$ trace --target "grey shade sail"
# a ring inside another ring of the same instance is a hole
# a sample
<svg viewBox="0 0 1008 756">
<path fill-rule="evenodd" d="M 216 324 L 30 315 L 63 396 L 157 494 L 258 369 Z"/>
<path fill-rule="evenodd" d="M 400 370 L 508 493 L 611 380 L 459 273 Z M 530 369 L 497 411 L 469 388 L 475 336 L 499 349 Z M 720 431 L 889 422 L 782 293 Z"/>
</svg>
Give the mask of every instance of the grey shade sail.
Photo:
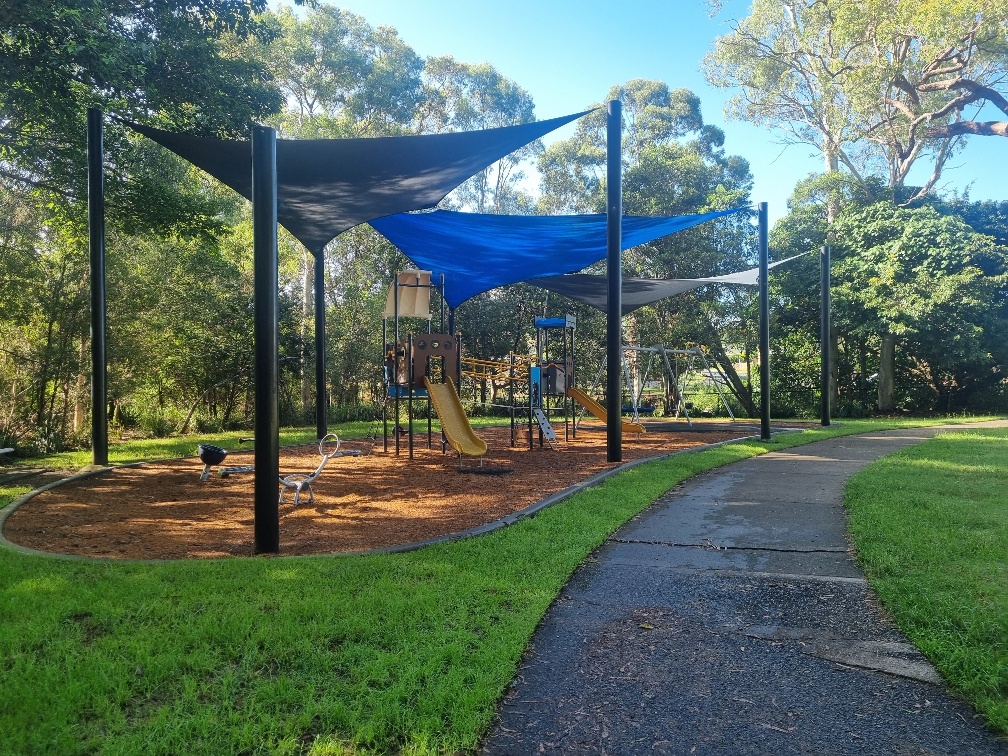
<svg viewBox="0 0 1008 756">
<path fill-rule="evenodd" d="M 712 284 L 758 285 L 759 267 L 724 275 L 691 279 L 652 279 L 624 277 L 622 281 L 622 314 L 625 315 L 651 303 Z M 567 297 L 606 312 L 608 299 L 607 277 L 587 274 L 571 274 L 530 279 L 527 283 Z M 769 264 L 769 270 L 804 255 L 797 255 Z"/>
<path fill-rule="evenodd" d="M 438 210 L 433 212 L 399 214 L 372 220 L 370 224 L 392 242 L 418 266 L 432 271 L 435 279 L 444 274 L 444 299 L 452 309 L 477 294 L 508 284 L 526 281 L 530 278 L 577 272 L 607 256 L 607 218 L 605 214 L 552 216 L 480 214 Z M 622 216 L 622 245 L 627 249 L 714 219 L 750 209 L 742 207 L 694 215 L 672 216 Z"/>
<path fill-rule="evenodd" d="M 587 111 L 544 121 L 485 130 L 427 135 L 345 139 L 277 140 L 276 153 L 277 166 L 278 222 L 317 256 L 327 243 L 345 230 L 378 217 L 436 206 L 451 190 L 497 160 L 553 130 L 584 115 Z M 229 140 L 176 133 L 130 123 L 130 127 L 192 163 L 249 199 L 252 195 L 251 141 Z"/>
</svg>

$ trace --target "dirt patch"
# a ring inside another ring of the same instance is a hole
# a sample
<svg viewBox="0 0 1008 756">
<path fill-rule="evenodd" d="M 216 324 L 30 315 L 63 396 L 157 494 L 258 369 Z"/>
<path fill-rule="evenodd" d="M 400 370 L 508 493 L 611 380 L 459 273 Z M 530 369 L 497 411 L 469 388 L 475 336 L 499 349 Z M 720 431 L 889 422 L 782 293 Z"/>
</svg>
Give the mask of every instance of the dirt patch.
<svg viewBox="0 0 1008 756">
<path fill-rule="evenodd" d="M 398 457 L 391 438 L 386 453 L 381 441 L 346 441 L 343 449 L 360 449 L 363 454 L 333 459 L 314 484 L 314 503 L 308 504 L 307 490 L 295 509 L 289 491 L 280 507 L 280 547 L 283 555 L 355 552 L 409 544 L 470 529 L 523 509 L 548 496 L 616 465 L 607 462 L 605 428 L 581 425 L 575 437 L 564 441 L 563 426 L 558 426 L 559 448 L 528 448 L 527 437 L 520 435 L 518 447 L 511 447 L 510 427 L 476 430 L 489 446 L 482 475 L 472 459 L 460 461 L 450 449 L 443 455 L 438 433 L 428 450 L 426 433 L 415 436 L 412 460 L 403 436 Z M 49 552 L 108 558 L 170 559 L 245 556 L 253 554 L 253 474 L 218 476 L 216 468 L 207 482 L 200 482 L 201 461 L 193 457 L 108 470 L 40 493 L 14 512 L 4 524 L 4 536 L 13 543 Z M 697 423 L 691 428 L 684 423 L 650 425 L 648 434 L 623 438 L 623 462 L 759 433 L 752 424 Z M 281 449 L 280 474 L 314 471 L 320 460 L 317 445 Z M 224 466 L 252 465 L 253 453 L 233 451 Z"/>
</svg>

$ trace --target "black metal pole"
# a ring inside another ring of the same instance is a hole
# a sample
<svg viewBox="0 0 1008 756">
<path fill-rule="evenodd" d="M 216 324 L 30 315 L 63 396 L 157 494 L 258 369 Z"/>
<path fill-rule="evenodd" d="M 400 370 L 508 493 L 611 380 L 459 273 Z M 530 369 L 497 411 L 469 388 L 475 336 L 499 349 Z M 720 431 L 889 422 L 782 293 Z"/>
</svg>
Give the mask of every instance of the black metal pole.
<svg viewBox="0 0 1008 756">
<path fill-rule="evenodd" d="M 830 425 L 830 374 L 831 370 L 830 359 L 830 263 L 830 247 L 823 245 L 820 252 L 821 319 L 820 343 L 821 351 L 821 372 L 820 379 L 821 401 L 821 425 L 825 427 Z"/>
<path fill-rule="evenodd" d="M 760 387 L 761 430 L 761 441 L 771 441 L 770 420 L 770 372 L 768 266 L 768 206 L 765 201 L 758 204 L 759 242 L 759 319 Z"/>
<path fill-rule="evenodd" d="M 622 127 L 622 105 L 619 100 L 609 101 L 607 120 L 607 274 L 608 278 L 607 327 L 607 394 L 607 461 L 612 462 L 622 462 L 621 382 L 621 290 L 622 278 L 621 257 L 622 235 L 622 160 L 621 149 Z"/>
<path fill-rule="evenodd" d="M 271 127 L 254 126 L 252 134 L 252 193 L 253 215 L 255 384 L 254 553 L 279 553 L 279 483 L 278 358 L 278 274 L 276 132 Z"/>
<path fill-rule="evenodd" d="M 326 385 L 326 334 L 325 321 L 324 252 L 319 252 L 314 259 L 314 311 L 315 333 L 315 353 L 316 413 L 317 438 L 320 440 L 327 435 L 327 413 L 328 401 Z"/>
<path fill-rule="evenodd" d="M 106 466 L 108 461 L 107 394 L 106 301 L 104 173 L 103 166 L 103 112 L 95 107 L 87 110 L 89 251 L 90 263 L 91 338 L 92 373 L 91 390 L 92 418 L 91 428 L 92 444 L 92 461 L 94 465 Z"/>
</svg>

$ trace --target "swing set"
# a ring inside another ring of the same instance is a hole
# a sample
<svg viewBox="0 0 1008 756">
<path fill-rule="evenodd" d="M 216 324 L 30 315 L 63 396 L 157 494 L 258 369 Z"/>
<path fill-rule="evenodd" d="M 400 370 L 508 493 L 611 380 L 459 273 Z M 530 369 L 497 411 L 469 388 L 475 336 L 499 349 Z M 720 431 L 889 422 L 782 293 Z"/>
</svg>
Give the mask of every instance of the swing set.
<svg viewBox="0 0 1008 756">
<path fill-rule="evenodd" d="M 641 415 L 653 411 L 653 407 L 642 403 L 645 388 L 652 381 L 651 376 L 654 369 L 664 384 L 665 396 L 672 397 L 675 404 L 673 415 L 676 419 L 682 417 L 692 426 L 691 413 L 694 404 L 689 398 L 701 380 L 705 380 L 715 387 L 722 405 L 732 420 L 736 419 L 720 386 L 720 382 L 709 363 L 701 346 L 697 345 L 684 349 L 671 349 L 661 345 L 646 347 L 623 345 L 622 366 L 631 404 L 623 410 L 633 423 L 641 423 Z M 599 368 L 589 393 L 594 393 L 601 381 L 604 364 Z M 575 421 L 575 428 L 586 411 L 583 407 Z M 642 355 L 647 355 L 646 363 Z"/>
</svg>

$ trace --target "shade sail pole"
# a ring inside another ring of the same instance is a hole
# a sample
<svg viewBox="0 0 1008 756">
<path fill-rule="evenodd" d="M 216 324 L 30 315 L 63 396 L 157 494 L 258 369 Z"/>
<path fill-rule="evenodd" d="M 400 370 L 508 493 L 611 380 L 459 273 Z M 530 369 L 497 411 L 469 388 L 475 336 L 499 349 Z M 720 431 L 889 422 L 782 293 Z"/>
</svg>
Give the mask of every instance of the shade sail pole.
<svg viewBox="0 0 1008 756">
<path fill-rule="evenodd" d="M 89 251 L 90 265 L 91 339 L 92 373 L 91 389 L 92 419 L 92 461 L 94 465 L 106 466 L 108 461 L 107 399 L 106 296 L 104 171 L 103 128 L 103 112 L 96 108 L 88 108 L 87 115 Z"/>
<path fill-rule="evenodd" d="M 606 393 L 607 417 L 607 461 L 612 462 L 622 462 L 621 378 L 622 339 L 621 328 L 622 306 L 622 277 L 621 258 L 622 236 L 622 160 L 621 149 L 622 127 L 622 103 L 618 100 L 609 101 L 607 117 L 607 300 L 607 389 Z"/>
<path fill-rule="evenodd" d="M 314 257 L 314 314 L 316 406 L 317 439 L 322 440 L 327 434 L 327 414 L 328 400 L 326 386 L 326 349 L 324 271 L 324 252 L 320 251 Z"/>
<path fill-rule="evenodd" d="M 279 553 L 279 499 L 278 346 L 278 274 L 276 134 L 272 128 L 255 126 L 252 133 L 252 184 L 254 283 L 255 395 L 254 552 L 258 553 Z"/>
<path fill-rule="evenodd" d="M 768 262 L 768 203 L 760 202 L 758 206 L 759 246 L 759 332 L 760 380 L 761 440 L 771 441 L 770 418 L 770 380 L 769 329 Z"/>
<path fill-rule="evenodd" d="M 831 316 L 830 285 L 830 247 L 823 245 L 820 251 L 821 320 L 820 338 L 821 358 L 820 388 L 821 394 L 821 426 L 826 427 L 831 424 L 830 411 L 831 394 L 830 389 L 830 320 Z"/>
</svg>

